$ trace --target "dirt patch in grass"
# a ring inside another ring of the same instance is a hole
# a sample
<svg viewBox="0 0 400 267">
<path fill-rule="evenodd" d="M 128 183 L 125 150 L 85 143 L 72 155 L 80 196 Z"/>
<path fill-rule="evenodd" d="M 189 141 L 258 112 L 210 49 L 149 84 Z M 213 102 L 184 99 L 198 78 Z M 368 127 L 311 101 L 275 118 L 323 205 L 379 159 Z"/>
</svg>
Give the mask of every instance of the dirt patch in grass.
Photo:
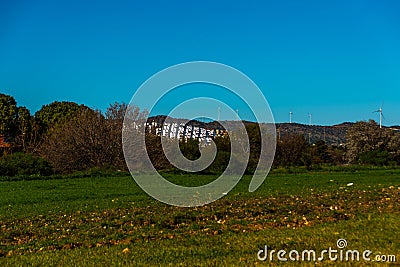
<svg viewBox="0 0 400 267">
<path fill-rule="evenodd" d="M 400 213 L 400 188 L 391 186 L 386 188 L 366 190 L 349 190 L 341 189 L 336 191 L 320 193 L 316 192 L 306 196 L 286 195 L 259 197 L 242 197 L 234 199 L 223 199 L 206 206 L 194 208 L 179 208 L 161 204 L 156 206 L 123 208 L 116 208 L 92 212 L 77 211 L 73 213 L 59 214 L 40 214 L 32 217 L 19 219 L 3 219 L 0 223 L 0 256 L 54 250 L 67 250 L 82 247 L 96 247 L 154 241 L 165 239 L 180 239 L 185 238 L 189 235 L 220 235 L 225 233 L 244 232 L 254 232 L 269 228 L 293 228 L 306 227 L 327 222 L 334 222 L 353 219 L 362 216 L 367 213 Z"/>
</svg>

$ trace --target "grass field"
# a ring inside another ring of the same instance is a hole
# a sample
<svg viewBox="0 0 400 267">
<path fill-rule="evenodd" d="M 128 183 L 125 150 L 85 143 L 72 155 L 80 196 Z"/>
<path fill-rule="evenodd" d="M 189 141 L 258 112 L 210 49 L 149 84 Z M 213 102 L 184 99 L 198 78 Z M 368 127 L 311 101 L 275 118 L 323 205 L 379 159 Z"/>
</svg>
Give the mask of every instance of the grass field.
<svg viewBox="0 0 400 267">
<path fill-rule="evenodd" d="M 321 251 L 330 247 L 337 249 L 336 241 L 344 238 L 348 246 L 342 250 L 371 250 L 370 260 L 374 260 L 377 255 L 396 256 L 396 264 L 400 264 L 400 169 L 379 169 L 350 172 L 316 172 L 292 174 L 280 173 L 270 174 L 262 186 L 254 193 L 246 192 L 251 177 L 245 176 L 241 181 L 226 197 L 206 206 L 195 208 L 181 208 L 169 206 L 153 200 L 139 188 L 131 177 L 93 177 L 50 180 L 8 181 L 0 182 L 0 266 L 34 265 L 53 266 L 83 266 L 116 265 L 147 266 L 171 265 L 194 266 L 225 266 L 316 265 L 313 261 L 297 261 L 279 262 L 275 251 L 272 260 L 261 261 L 256 257 L 260 249 L 292 251 L 315 250 L 318 258 Z M 171 175 L 167 178 L 178 184 L 187 185 L 205 184 L 216 177 L 205 175 Z M 344 266 L 386 265 L 377 261 L 365 262 L 361 257 L 360 261 L 340 261 Z M 338 261 L 329 261 L 327 255 L 318 265 L 337 265 Z"/>
</svg>

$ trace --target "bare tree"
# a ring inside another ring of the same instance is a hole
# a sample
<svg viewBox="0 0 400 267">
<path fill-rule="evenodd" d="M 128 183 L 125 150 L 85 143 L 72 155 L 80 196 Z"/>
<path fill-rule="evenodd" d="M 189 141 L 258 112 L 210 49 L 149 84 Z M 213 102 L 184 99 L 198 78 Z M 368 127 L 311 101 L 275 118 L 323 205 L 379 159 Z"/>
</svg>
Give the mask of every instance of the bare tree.
<svg viewBox="0 0 400 267">
<path fill-rule="evenodd" d="M 110 128 L 107 126 L 107 122 L 105 118 L 100 112 L 89 109 L 84 109 L 75 118 L 65 123 L 61 126 L 50 129 L 40 149 L 40 154 L 48 160 L 58 172 L 67 173 L 76 170 L 83 170 L 94 167 L 102 167 L 112 165 L 113 158 L 110 152 L 111 134 Z"/>
<path fill-rule="evenodd" d="M 109 151 L 112 155 L 113 159 L 113 166 L 120 170 L 128 170 L 126 165 L 122 147 L 122 131 L 125 115 L 127 115 L 127 120 L 142 121 L 144 124 L 144 120 L 147 115 L 147 111 L 140 112 L 139 107 L 126 104 L 116 102 L 110 105 L 105 114 L 105 118 L 106 118 L 110 133 L 109 147 Z"/>
<path fill-rule="evenodd" d="M 122 129 L 125 115 L 128 111 L 131 116 L 144 117 L 146 113 L 140 112 L 139 108 L 122 104 L 115 103 L 108 108 L 105 117 L 100 111 L 87 108 L 83 108 L 76 116 L 68 121 L 49 130 L 39 150 L 41 155 L 51 162 L 56 171 L 64 173 L 68 173 L 77 170 L 84 170 L 95 167 L 111 167 L 115 169 L 125 170 L 126 168 L 122 147 Z"/>
<path fill-rule="evenodd" d="M 277 143 L 277 147 L 275 157 L 275 165 L 282 166 L 289 166 L 304 165 L 306 164 L 304 156 L 307 151 L 308 147 L 307 141 L 305 139 L 303 135 L 290 135 L 284 137 Z"/>
</svg>

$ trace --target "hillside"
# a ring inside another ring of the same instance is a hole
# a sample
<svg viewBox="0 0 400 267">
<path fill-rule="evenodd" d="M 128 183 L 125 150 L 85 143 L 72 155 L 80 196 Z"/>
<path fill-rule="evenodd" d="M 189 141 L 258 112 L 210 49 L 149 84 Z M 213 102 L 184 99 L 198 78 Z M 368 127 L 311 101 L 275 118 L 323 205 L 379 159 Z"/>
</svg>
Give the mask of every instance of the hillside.
<svg viewBox="0 0 400 267">
<path fill-rule="evenodd" d="M 346 138 L 345 138 L 347 130 L 354 124 L 347 122 L 341 124 L 330 126 L 326 126 L 312 125 L 312 126 L 295 123 L 280 123 L 276 124 L 278 139 L 291 134 L 303 134 L 310 143 L 314 143 L 320 140 L 324 141 L 329 145 L 340 145 L 346 143 Z"/>
<path fill-rule="evenodd" d="M 297 123 L 276 123 L 277 135 L 277 139 L 279 139 L 289 135 L 296 134 L 303 134 L 307 140 L 312 144 L 320 140 L 324 141 L 329 145 L 343 145 L 346 141 L 346 133 L 350 127 L 351 128 L 354 123 L 350 122 L 346 122 L 331 126 L 310 125 L 306 125 Z M 192 120 L 187 124 L 192 126 L 199 127 L 209 129 L 224 129 L 219 123 L 215 121 L 209 122 L 204 122 L 196 120 Z M 155 116 L 149 118 L 148 121 L 155 122 L 159 125 L 163 123 L 167 116 Z M 181 119 L 175 119 L 175 118 L 171 120 L 177 123 L 182 123 L 187 120 Z M 384 127 L 394 130 L 399 131 L 400 126 L 392 126 L 390 127 Z M 234 125 L 237 121 L 225 121 L 223 122 L 229 125 Z M 254 122 L 243 121 L 246 124 L 253 124 Z"/>
</svg>

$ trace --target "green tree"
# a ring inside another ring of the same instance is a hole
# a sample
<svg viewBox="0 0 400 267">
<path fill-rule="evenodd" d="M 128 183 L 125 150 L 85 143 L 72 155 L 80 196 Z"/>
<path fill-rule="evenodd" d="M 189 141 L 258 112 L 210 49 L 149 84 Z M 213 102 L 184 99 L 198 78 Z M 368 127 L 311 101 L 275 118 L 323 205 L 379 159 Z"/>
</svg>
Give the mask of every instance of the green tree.
<svg viewBox="0 0 400 267">
<path fill-rule="evenodd" d="M 199 158 L 200 158 L 201 154 L 199 148 L 199 141 L 194 139 L 193 140 L 181 141 L 180 142 L 180 149 L 182 153 L 187 159 L 191 160 L 195 160 Z"/>
<path fill-rule="evenodd" d="M 8 95 L 0 94 L 0 135 L 3 135 L 7 137 L 11 140 L 11 151 L 15 152 L 17 151 L 30 152 L 34 152 L 33 145 L 37 139 L 37 133 L 38 128 L 33 117 L 31 115 L 29 110 L 25 107 L 18 107 L 17 103 L 13 97 Z"/>
<path fill-rule="evenodd" d="M 245 125 L 246 129 L 249 139 L 250 149 L 250 153 L 248 165 L 246 171 L 249 173 L 253 173 L 256 169 L 259 162 L 259 158 L 261 153 L 261 134 L 259 125 L 256 123 L 249 123 Z"/>
<path fill-rule="evenodd" d="M 16 100 L 11 96 L 3 94 L 0 94 L 0 135 L 2 135 L 14 137 L 16 133 L 16 122 L 18 114 L 18 110 Z"/>
<path fill-rule="evenodd" d="M 55 101 L 47 105 L 43 105 L 41 109 L 35 113 L 35 118 L 40 125 L 43 133 L 47 132 L 50 128 L 58 126 L 68 121 L 73 118 L 77 113 L 83 109 L 88 108 L 83 105 L 78 105 L 77 103 L 64 101 L 62 102 Z"/>
<path fill-rule="evenodd" d="M 34 123 L 34 119 L 31 115 L 29 110 L 25 107 L 18 107 L 18 113 L 16 123 L 17 128 L 16 131 L 15 142 L 17 149 L 26 152 L 30 151 L 29 147 L 30 148 L 32 144 L 34 137 L 34 131 L 33 131 L 35 128 Z"/>
</svg>

